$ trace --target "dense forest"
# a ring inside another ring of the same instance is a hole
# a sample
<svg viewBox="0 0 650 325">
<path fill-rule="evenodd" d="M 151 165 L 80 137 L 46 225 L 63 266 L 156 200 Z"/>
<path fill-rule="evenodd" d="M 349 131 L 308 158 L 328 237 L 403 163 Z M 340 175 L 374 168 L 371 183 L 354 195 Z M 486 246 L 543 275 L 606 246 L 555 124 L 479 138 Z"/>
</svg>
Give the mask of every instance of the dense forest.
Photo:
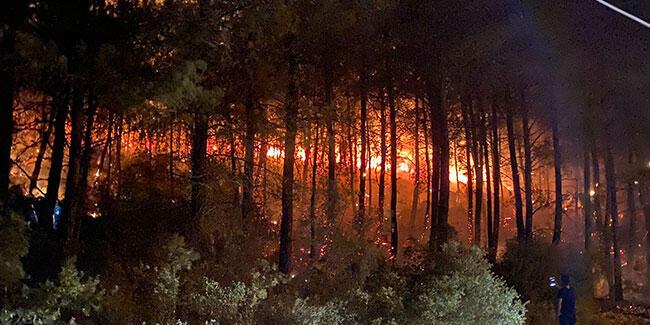
<svg viewBox="0 0 650 325">
<path fill-rule="evenodd" d="M 650 30 L 596 1 L 477 0 L 473 1 L 388 0 L 3 0 L 0 4 L 0 324 L 550 324 L 557 322 L 555 279 L 569 277 L 577 295 L 578 324 L 638 324 L 650 321 L 650 65 Z M 624 9 L 650 18 L 650 5 L 620 0 Z"/>
</svg>

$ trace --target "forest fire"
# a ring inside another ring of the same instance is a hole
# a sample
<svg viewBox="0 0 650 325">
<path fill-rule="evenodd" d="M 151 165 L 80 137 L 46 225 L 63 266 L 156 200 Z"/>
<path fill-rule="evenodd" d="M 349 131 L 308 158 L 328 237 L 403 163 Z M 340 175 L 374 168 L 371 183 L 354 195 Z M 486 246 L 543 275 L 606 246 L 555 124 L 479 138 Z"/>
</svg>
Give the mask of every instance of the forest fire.
<svg viewBox="0 0 650 325">
<path fill-rule="evenodd" d="M 207 1 L 203 0 L 11 1 L 0 3 L 0 242 L 1 323 L 18 324 L 457 324 L 650 323 L 650 207 L 650 93 L 641 5 L 570 2 L 455 1 Z"/>
</svg>

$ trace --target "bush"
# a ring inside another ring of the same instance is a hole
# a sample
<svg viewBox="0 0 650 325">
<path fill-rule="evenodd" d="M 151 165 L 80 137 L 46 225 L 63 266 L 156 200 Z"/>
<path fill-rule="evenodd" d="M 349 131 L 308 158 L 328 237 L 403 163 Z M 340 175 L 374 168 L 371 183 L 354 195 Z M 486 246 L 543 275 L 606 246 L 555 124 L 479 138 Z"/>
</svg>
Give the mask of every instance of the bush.
<svg viewBox="0 0 650 325">
<path fill-rule="evenodd" d="M 313 305 L 309 303 L 309 299 L 303 299 L 297 298 L 291 312 L 295 324 L 302 325 L 330 325 L 350 324 L 356 316 L 347 312 L 347 302 L 340 299 L 333 299 L 322 305 Z"/>
<path fill-rule="evenodd" d="M 508 242 L 505 252 L 501 261 L 496 268 L 497 272 L 505 279 L 507 283 L 515 288 L 524 299 L 539 302 L 547 302 L 554 298 L 555 293 L 555 289 L 549 286 L 549 276 L 555 276 L 559 280 L 561 260 L 558 254 L 556 247 L 550 243 L 538 238 L 534 238 L 529 240 L 520 242 L 515 240 Z"/>
<path fill-rule="evenodd" d="M 76 319 L 87 318 L 101 311 L 106 291 L 100 287 L 98 278 L 84 277 L 83 272 L 78 272 L 74 265 L 74 259 L 70 259 L 60 273 L 57 282 L 48 281 L 39 288 L 24 291 L 23 299 L 15 309 L 4 308 L 0 314 L 0 323 L 5 324 L 52 324 L 67 323 Z"/>
<path fill-rule="evenodd" d="M 266 300 L 269 295 L 269 291 L 284 280 L 284 276 L 279 273 L 275 267 L 270 267 L 266 261 L 260 261 L 260 270 L 252 273 L 251 277 L 252 279 L 249 284 L 237 281 L 225 286 L 207 277 L 203 277 L 200 288 L 193 292 L 188 303 L 188 309 L 198 314 L 201 319 L 222 324 L 250 324 L 255 323 L 255 318 L 261 304 Z"/>
<path fill-rule="evenodd" d="M 435 268 L 437 274 L 421 288 L 422 293 L 417 297 L 418 317 L 412 323 L 428 324 L 523 324 L 525 319 L 525 310 L 524 306 L 515 290 L 507 287 L 504 281 L 493 274 L 490 270 L 490 266 L 484 257 L 484 253 L 476 247 L 465 248 L 456 242 L 443 246 L 443 254 Z"/>
<path fill-rule="evenodd" d="M 8 216 L 0 216 L 0 241 L 3 245 L 0 245 L 0 288 L 3 292 L 12 291 L 20 287 L 21 281 L 24 277 L 24 274 L 21 260 L 28 252 L 28 229 L 26 223 L 18 216 L 13 214 Z"/>
</svg>

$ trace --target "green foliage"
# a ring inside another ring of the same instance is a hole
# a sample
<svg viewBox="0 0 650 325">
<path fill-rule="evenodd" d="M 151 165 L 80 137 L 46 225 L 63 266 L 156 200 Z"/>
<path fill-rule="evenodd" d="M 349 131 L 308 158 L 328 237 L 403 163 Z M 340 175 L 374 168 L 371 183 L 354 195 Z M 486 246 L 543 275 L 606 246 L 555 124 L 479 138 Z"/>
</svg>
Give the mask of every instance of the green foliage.
<svg viewBox="0 0 650 325">
<path fill-rule="evenodd" d="M 6 308 L 0 311 L 0 323 L 5 324 L 59 324 L 74 323 L 74 320 L 86 317 L 91 317 L 102 309 L 105 296 L 105 290 L 101 288 L 98 278 L 84 276 L 83 272 L 77 271 L 74 264 L 74 259 L 70 259 L 62 269 L 56 282 L 48 281 L 39 288 L 26 290 L 23 294 L 23 301 L 15 308 Z"/>
<path fill-rule="evenodd" d="M 3 245 L 0 245 L 0 289 L 5 291 L 19 287 L 20 283 L 24 276 L 22 265 L 21 258 L 27 254 L 28 250 L 28 229 L 26 223 L 17 215 L 13 214 L 8 216 L 0 216 L 0 241 Z"/>
<path fill-rule="evenodd" d="M 182 283 L 181 272 L 191 269 L 193 263 L 199 259 L 199 255 L 188 246 L 184 238 L 175 233 L 164 246 L 162 250 L 163 254 L 161 264 L 153 270 L 157 272 L 153 288 L 155 300 L 155 306 L 164 319 L 169 319 L 174 317 L 179 299 L 180 288 Z"/>
<path fill-rule="evenodd" d="M 337 325 L 344 324 L 351 324 L 355 316 L 347 312 L 347 305 L 346 301 L 338 299 L 331 300 L 322 305 L 314 305 L 310 304 L 309 299 L 303 299 L 297 298 L 291 312 L 292 317 L 295 323 L 301 325 L 324 325 L 333 324 Z"/>
<path fill-rule="evenodd" d="M 508 284 L 512 286 L 521 294 L 524 299 L 534 301 L 547 301 L 554 297 L 554 289 L 549 287 L 549 276 L 559 276 L 561 272 L 560 265 L 561 262 L 556 247 L 550 243 L 539 238 L 535 238 L 521 242 L 515 240 L 508 242 L 505 252 L 501 261 L 497 266 L 497 272 L 504 277 Z"/>
<path fill-rule="evenodd" d="M 96 312 L 101 310 L 103 301 L 105 296 L 105 290 L 101 288 L 99 278 L 89 277 L 85 278 L 83 272 L 77 271 L 74 259 L 70 259 L 60 272 L 57 283 L 48 281 L 41 287 L 43 299 L 39 308 L 46 314 L 59 314 L 65 317 L 69 316 L 82 315 L 87 317 Z"/>
<path fill-rule="evenodd" d="M 196 61 L 186 61 L 178 70 L 174 72 L 170 81 L 163 88 L 162 94 L 159 96 L 159 100 L 173 110 L 180 111 L 192 110 L 194 112 L 201 111 L 205 113 L 214 109 L 221 100 L 223 93 L 220 88 L 206 88 L 203 84 L 208 67 L 205 61 L 198 60 Z"/>
<path fill-rule="evenodd" d="M 414 323 L 427 324 L 433 323 L 438 324 L 523 324 L 525 319 L 525 308 L 516 291 L 508 287 L 503 280 L 495 276 L 491 271 L 482 251 L 476 247 L 465 248 L 456 242 L 443 246 L 443 257 L 436 267 L 438 274 L 429 282 L 424 284 L 423 293 L 417 297 L 419 317 Z"/>
<path fill-rule="evenodd" d="M 250 281 L 246 283 L 239 281 L 235 281 L 228 285 L 224 285 L 205 276 L 201 278 L 199 289 L 194 290 L 190 295 L 187 308 L 199 315 L 202 319 L 221 324 L 252 324 L 261 305 L 269 296 L 270 290 L 286 280 L 286 276 L 278 272 L 276 268 L 269 265 L 266 261 L 260 260 L 258 268 L 250 274 Z"/>
</svg>

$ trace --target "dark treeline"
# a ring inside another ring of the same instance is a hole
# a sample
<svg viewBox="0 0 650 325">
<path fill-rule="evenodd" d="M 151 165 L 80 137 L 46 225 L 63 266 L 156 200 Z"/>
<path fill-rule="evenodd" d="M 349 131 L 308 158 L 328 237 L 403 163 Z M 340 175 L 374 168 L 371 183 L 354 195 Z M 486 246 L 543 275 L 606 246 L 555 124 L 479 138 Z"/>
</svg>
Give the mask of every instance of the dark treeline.
<svg viewBox="0 0 650 325">
<path fill-rule="evenodd" d="M 650 263 L 650 175 L 648 77 L 641 58 L 649 46 L 647 32 L 594 4 L 544 4 L 527 1 L 481 1 L 477 3 L 424 1 L 256 1 L 9 0 L 0 7 L 0 212 L 18 211 L 16 196 L 33 199 L 40 229 L 54 241 L 45 251 L 60 258 L 34 280 L 44 280 L 57 273 L 65 257 L 78 256 L 88 270 L 100 274 L 101 258 L 88 239 L 98 230 L 113 243 L 126 228 L 155 224 L 156 232 L 165 227 L 183 235 L 202 256 L 227 251 L 226 233 L 237 230 L 245 241 L 258 242 L 257 253 L 275 262 L 284 274 L 318 268 L 344 233 L 385 250 L 389 260 L 408 260 L 413 243 L 426 247 L 426 260 L 434 259 L 450 240 L 462 239 L 486 251 L 489 262 L 496 263 L 512 233 L 520 245 L 542 239 L 559 247 L 579 243 L 602 269 L 614 300 L 623 301 L 622 257 L 640 254 Z M 157 212 L 173 214 L 164 222 L 115 220 L 129 202 L 144 202 Z M 221 210 L 237 214 L 235 220 L 210 217 Z M 573 20 L 574 12 L 590 17 Z M 581 218 L 577 229 L 569 218 Z M 616 52 L 624 43 L 629 53 Z M 605 27 L 591 23 L 605 21 Z"/>
</svg>

